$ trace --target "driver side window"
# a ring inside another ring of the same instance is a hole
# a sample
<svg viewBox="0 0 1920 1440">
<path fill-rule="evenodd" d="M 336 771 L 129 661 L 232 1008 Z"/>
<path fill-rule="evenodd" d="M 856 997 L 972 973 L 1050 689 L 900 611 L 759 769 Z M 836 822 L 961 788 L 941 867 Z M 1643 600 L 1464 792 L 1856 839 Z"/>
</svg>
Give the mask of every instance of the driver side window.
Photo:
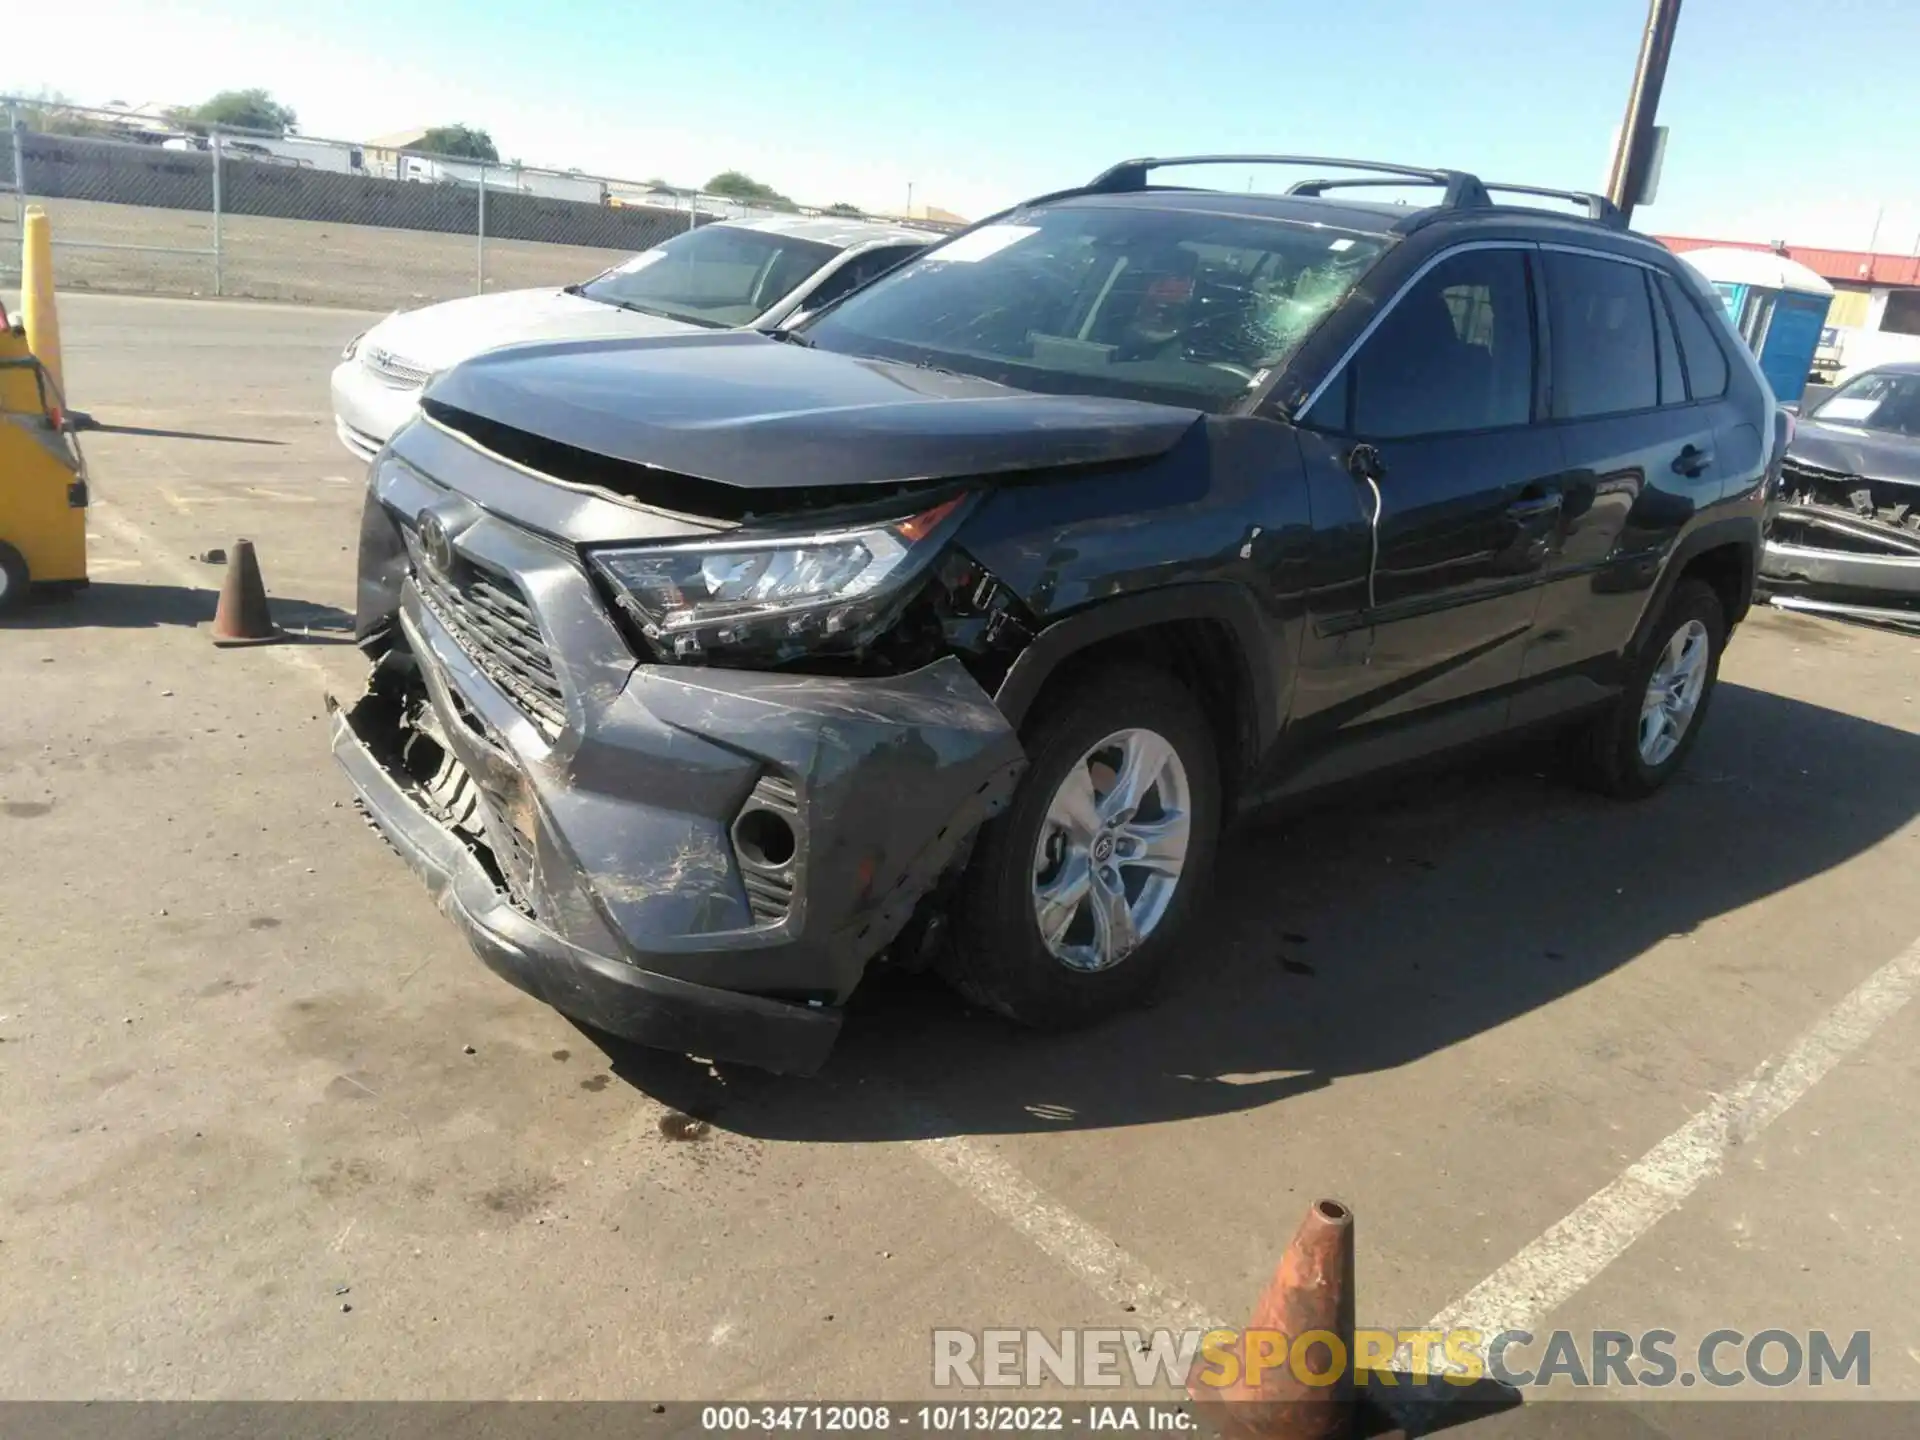
<svg viewBox="0 0 1920 1440">
<path fill-rule="evenodd" d="M 1523 425 L 1531 419 L 1535 368 L 1534 326 L 1525 253 L 1517 248 L 1462 251 L 1442 261 L 1404 293 L 1315 407 L 1315 417 L 1361 438 L 1386 439 L 1468 432 Z"/>
</svg>

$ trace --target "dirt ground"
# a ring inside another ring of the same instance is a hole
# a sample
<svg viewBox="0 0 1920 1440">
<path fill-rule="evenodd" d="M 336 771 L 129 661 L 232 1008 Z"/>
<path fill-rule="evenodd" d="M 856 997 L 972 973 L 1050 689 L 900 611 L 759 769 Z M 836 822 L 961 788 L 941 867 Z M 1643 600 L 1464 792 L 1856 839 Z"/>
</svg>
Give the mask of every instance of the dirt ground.
<svg viewBox="0 0 1920 1440">
<path fill-rule="evenodd" d="M 1920 973 L 1920 653 L 1913 638 L 1765 611 L 1741 629 L 1689 773 L 1650 803 L 1614 806 L 1566 788 L 1532 751 L 1424 777 L 1229 838 L 1210 915 L 1181 978 L 1158 1007 L 1073 1037 L 1032 1037 L 968 1012 L 931 982 L 879 976 L 857 997 L 839 1052 L 808 1082 L 711 1067 L 584 1032 L 481 967 L 402 864 L 357 819 L 326 751 L 322 693 L 354 693 L 362 666 L 344 642 L 361 480 L 325 415 L 326 368 L 368 315 L 309 308 L 71 295 L 63 315 L 74 398 L 109 427 L 91 436 L 95 586 L 0 633 L 0 1296 L 0 1397 L 447 1399 L 928 1396 L 932 1329 L 1240 1323 L 1309 1200 L 1338 1195 L 1358 1213 L 1360 1321 L 1406 1328 L 1439 1316 L 1530 1327 L 1871 1331 L 1873 1397 L 1920 1399 L 1912 1197 L 1920 1180 L 1920 1008 L 1906 1004 Z M 218 652 L 205 636 L 221 571 L 190 557 L 244 533 L 256 541 L 277 614 L 302 643 Z M 1488 1433 L 1565 1433 L 1549 1395 Z"/>
<path fill-rule="evenodd" d="M 222 295 L 228 297 L 390 310 L 474 294 L 482 262 L 477 237 L 229 214 L 222 221 Z M 214 243 L 212 214 L 85 201 L 28 198 L 47 210 L 55 240 L 209 251 Z M 185 296 L 214 295 L 214 261 L 206 254 L 161 254 L 60 247 L 56 252 L 56 274 L 60 288 Z M 586 279 L 627 257 L 627 252 L 509 240 L 488 240 L 484 247 L 484 287 L 490 291 L 563 284 Z M 10 195 L 0 205 L 0 275 L 17 274 L 19 248 Z"/>
</svg>

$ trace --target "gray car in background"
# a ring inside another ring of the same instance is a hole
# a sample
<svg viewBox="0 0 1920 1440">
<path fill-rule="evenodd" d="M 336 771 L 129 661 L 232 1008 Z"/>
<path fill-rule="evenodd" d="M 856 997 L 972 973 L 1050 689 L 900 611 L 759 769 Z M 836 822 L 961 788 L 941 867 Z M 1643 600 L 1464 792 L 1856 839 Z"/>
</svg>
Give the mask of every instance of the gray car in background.
<svg viewBox="0 0 1920 1440">
<path fill-rule="evenodd" d="M 1920 362 L 1887 364 L 1857 374 L 1819 402 L 1801 420 L 1785 458 L 1779 492 L 1771 506 L 1769 532 L 1761 567 L 1762 578 L 1781 606 L 1920 626 Z"/>
<path fill-rule="evenodd" d="M 536 341 L 651 337 L 739 326 L 771 331 L 800 313 L 816 311 L 915 254 L 941 236 L 928 231 L 860 219 L 796 216 L 712 223 L 680 234 L 581 284 L 473 296 L 391 315 L 349 343 L 331 378 L 331 393 L 338 437 L 353 454 L 368 460 L 416 412 L 420 391 L 432 374 L 475 354 L 505 345 Z"/>
</svg>

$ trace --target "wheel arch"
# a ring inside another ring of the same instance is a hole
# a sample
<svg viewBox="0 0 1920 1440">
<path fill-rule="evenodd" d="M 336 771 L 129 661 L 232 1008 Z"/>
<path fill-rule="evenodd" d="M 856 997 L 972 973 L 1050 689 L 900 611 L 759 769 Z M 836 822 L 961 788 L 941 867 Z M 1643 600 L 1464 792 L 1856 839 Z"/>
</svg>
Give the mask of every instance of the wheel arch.
<svg viewBox="0 0 1920 1440">
<path fill-rule="evenodd" d="M 1049 687 L 1090 666 L 1131 661 L 1148 663 L 1173 674 L 1195 694 L 1212 722 L 1228 807 L 1278 729 L 1280 687 L 1269 656 L 1273 653 L 1259 608 L 1246 590 L 1225 581 L 1182 585 L 1100 602 L 1052 621 L 1012 663 L 993 698 L 1014 728 L 1020 729 Z"/>
<path fill-rule="evenodd" d="M 1733 517 L 1704 524 L 1683 536 L 1670 556 L 1641 614 L 1627 654 L 1638 655 L 1666 608 L 1676 587 L 1685 578 L 1700 578 L 1710 585 L 1720 598 L 1729 632 L 1744 618 L 1751 606 L 1760 548 L 1759 526 L 1751 519 Z"/>
</svg>

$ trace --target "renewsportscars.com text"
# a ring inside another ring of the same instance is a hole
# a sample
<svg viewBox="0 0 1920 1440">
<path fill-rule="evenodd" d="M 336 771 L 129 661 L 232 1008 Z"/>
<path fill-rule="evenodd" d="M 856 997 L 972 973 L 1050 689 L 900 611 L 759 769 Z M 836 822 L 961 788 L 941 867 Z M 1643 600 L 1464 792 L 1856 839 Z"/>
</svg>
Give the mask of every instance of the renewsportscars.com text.
<svg viewBox="0 0 1920 1440">
<path fill-rule="evenodd" d="M 1291 1336 L 1279 1331 L 1087 1329 L 1046 1332 L 1028 1329 L 938 1330 L 933 1333 L 933 1384 L 942 1388 L 1120 1387 L 1183 1389 L 1191 1376 L 1198 1384 L 1225 1388 L 1286 1374 L 1308 1386 L 1332 1385 L 1352 1368 L 1356 1384 L 1386 1387 L 1434 1378 L 1463 1387 L 1485 1378 L 1519 1389 L 1617 1387 L 1635 1388 L 1870 1385 L 1872 1336 L 1865 1330 L 1838 1336 L 1823 1330 L 1715 1330 L 1689 1343 L 1668 1329 L 1482 1333 L 1475 1330 L 1358 1328 L 1351 1348 L 1326 1330 Z"/>
</svg>

